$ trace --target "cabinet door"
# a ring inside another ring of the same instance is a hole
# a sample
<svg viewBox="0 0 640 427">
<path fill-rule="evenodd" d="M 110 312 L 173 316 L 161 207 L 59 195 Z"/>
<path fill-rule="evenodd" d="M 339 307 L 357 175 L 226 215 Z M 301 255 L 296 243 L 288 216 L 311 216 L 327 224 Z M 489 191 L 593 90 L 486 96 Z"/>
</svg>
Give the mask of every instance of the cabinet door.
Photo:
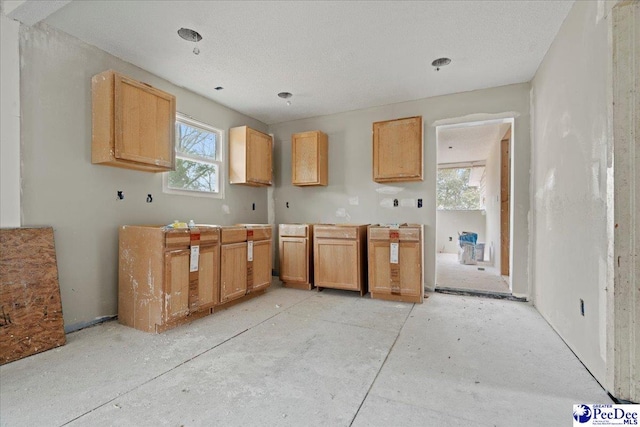
<svg viewBox="0 0 640 427">
<path fill-rule="evenodd" d="M 165 275 L 166 279 L 165 288 L 165 321 L 167 321 L 188 315 L 189 309 L 189 282 L 190 250 L 177 250 L 165 253 Z"/>
<path fill-rule="evenodd" d="M 271 251 L 271 240 L 264 240 L 262 241 L 254 241 L 253 246 L 253 282 L 252 289 L 257 290 L 264 289 L 270 286 L 271 282 L 272 272 L 271 266 L 272 262 Z"/>
<path fill-rule="evenodd" d="M 304 238 L 280 237 L 279 249 L 280 265 L 280 278 L 283 282 L 292 283 L 308 283 L 309 279 L 308 250 L 308 239 Z"/>
<path fill-rule="evenodd" d="M 377 182 L 416 181 L 423 179 L 423 149 L 422 126 L 422 117 L 409 118 L 373 123 L 373 180 Z"/>
<path fill-rule="evenodd" d="M 360 285 L 358 279 L 358 270 L 360 263 L 358 249 L 358 242 L 354 240 L 328 239 L 316 239 L 314 247 L 315 277 L 315 285 L 319 287 L 324 287 L 353 290 L 360 290 Z"/>
<path fill-rule="evenodd" d="M 250 182 L 265 185 L 271 185 L 272 181 L 272 140 L 270 136 L 263 134 L 252 129 L 247 128 L 247 150 L 246 154 L 247 170 L 247 181 Z"/>
<path fill-rule="evenodd" d="M 201 247 L 200 252 L 198 282 L 198 294 L 199 306 L 210 306 L 219 303 L 219 245 L 214 245 L 207 247 Z"/>
<path fill-rule="evenodd" d="M 157 166 L 173 168 L 175 136 L 175 97 L 118 74 L 115 75 L 115 158 Z"/>
<path fill-rule="evenodd" d="M 423 286 L 422 281 L 422 260 L 421 247 L 419 242 L 400 242 L 399 250 L 400 289 L 401 295 L 412 296 L 419 296 L 422 291 Z M 378 293 L 391 294 L 390 244 L 390 241 L 369 241 L 369 290 L 373 293 Z"/>
<path fill-rule="evenodd" d="M 220 267 L 221 271 L 220 288 L 220 302 L 225 302 L 242 297 L 246 294 L 247 270 L 247 242 L 240 243 L 221 245 L 221 263 Z"/>
<path fill-rule="evenodd" d="M 297 134 L 292 136 L 292 184 L 297 185 L 319 184 L 319 164 L 318 135 L 314 133 Z"/>
</svg>

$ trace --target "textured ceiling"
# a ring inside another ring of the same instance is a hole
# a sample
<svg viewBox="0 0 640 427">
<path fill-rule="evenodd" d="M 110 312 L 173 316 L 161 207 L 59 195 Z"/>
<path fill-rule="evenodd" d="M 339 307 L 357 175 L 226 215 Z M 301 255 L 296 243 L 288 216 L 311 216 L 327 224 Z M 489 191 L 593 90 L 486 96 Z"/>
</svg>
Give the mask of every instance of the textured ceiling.
<svg viewBox="0 0 640 427">
<path fill-rule="evenodd" d="M 486 160 L 493 145 L 503 137 L 509 128 L 509 123 L 493 124 L 457 127 L 449 127 L 442 129 L 438 129 L 437 138 L 437 160 L 439 165 L 451 163 L 481 162 Z"/>
<path fill-rule="evenodd" d="M 439 1 L 417 2 L 391 1 L 368 2 L 278 1 L 81 1 L 75 0 L 48 17 L 45 22 L 157 75 L 268 124 L 446 94 L 530 81 L 574 1 Z M 201 32 L 204 39 L 197 44 L 201 52 L 197 57 L 192 52 L 195 43 L 183 41 L 176 33 L 183 26 Z M 430 64 L 441 56 L 451 57 L 453 63 L 437 73 Z M 282 91 L 293 92 L 291 107 L 275 95 Z M 222 86 L 225 90 L 215 91 L 215 86 Z"/>
</svg>

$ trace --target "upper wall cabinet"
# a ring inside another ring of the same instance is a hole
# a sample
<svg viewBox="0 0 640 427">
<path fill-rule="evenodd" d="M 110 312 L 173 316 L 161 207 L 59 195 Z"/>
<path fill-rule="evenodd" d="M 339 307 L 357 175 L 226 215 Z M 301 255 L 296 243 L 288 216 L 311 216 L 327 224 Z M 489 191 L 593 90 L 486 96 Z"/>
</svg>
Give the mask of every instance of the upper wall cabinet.
<svg viewBox="0 0 640 427">
<path fill-rule="evenodd" d="M 408 181 L 423 181 L 423 128 L 421 116 L 372 123 L 373 125 L 373 181 L 382 183 Z"/>
<path fill-rule="evenodd" d="M 229 136 L 229 178 L 230 184 L 239 184 L 255 186 L 270 186 L 272 183 L 272 152 L 273 142 L 272 137 L 268 135 L 245 126 L 230 129 Z"/>
<path fill-rule="evenodd" d="M 328 183 L 328 140 L 327 135 L 319 131 L 310 131 L 292 135 L 292 184 L 298 186 L 326 186 Z"/>
<path fill-rule="evenodd" d="M 176 108 L 174 96 L 110 70 L 92 77 L 92 163 L 155 172 L 169 171 L 175 169 L 175 149 L 174 144 Z"/>
</svg>

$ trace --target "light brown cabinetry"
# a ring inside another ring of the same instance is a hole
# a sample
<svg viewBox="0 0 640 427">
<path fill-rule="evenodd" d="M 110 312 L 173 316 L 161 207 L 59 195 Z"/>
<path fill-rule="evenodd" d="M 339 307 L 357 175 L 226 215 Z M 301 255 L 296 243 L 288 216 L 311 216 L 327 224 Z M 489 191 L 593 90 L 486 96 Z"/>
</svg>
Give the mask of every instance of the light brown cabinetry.
<svg viewBox="0 0 640 427">
<path fill-rule="evenodd" d="M 265 225 L 252 224 L 250 225 L 240 225 L 228 227 L 221 227 L 221 273 L 220 286 L 221 302 L 225 303 L 259 291 L 263 291 L 271 285 L 271 253 L 272 235 L 271 226 Z"/>
<path fill-rule="evenodd" d="M 280 279 L 286 287 L 309 290 L 313 288 L 313 252 L 312 248 L 313 236 L 313 225 L 307 224 L 279 224 L 279 248 L 280 270 Z"/>
<path fill-rule="evenodd" d="M 366 243 L 367 225 L 314 225 L 314 234 L 313 238 L 314 244 L 313 252 L 314 262 L 314 278 L 315 286 L 320 290 L 324 288 L 330 288 L 359 291 L 362 296 L 367 293 L 367 269 L 366 265 L 367 249 Z"/>
<path fill-rule="evenodd" d="M 419 303 L 423 303 L 423 225 L 411 224 L 396 227 L 373 225 L 368 228 L 368 249 L 369 289 L 372 298 Z"/>
<path fill-rule="evenodd" d="M 202 227 L 187 229 L 172 229 L 166 230 L 161 226 L 122 226 L 119 231 L 119 275 L 118 316 L 120 323 L 148 332 L 159 332 L 211 312 L 211 308 L 218 303 L 219 275 L 219 229 L 214 227 Z M 191 254 L 196 246 L 199 250 L 197 269 Z"/>
<path fill-rule="evenodd" d="M 409 181 L 423 181 L 423 128 L 421 116 L 372 123 L 373 125 L 373 180 L 379 183 Z"/>
<path fill-rule="evenodd" d="M 175 169 L 175 96 L 110 70 L 92 77 L 92 163 L 155 172 L 169 171 Z"/>
<path fill-rule="evenodd" d="M 320 131 L 310 131 L 292 135 L 292 184 L 298 186 L 326 186 L 328 183 L 328 140 L 327 135 Z"/>
<path fill-rule="evenodd" d="M 221 227 L 221 249 L 220 269 L 221 273 L 220 282 L 220 298 L 222 303 L 224 303 L 241 297 L 247 294 L 247 253 L 246 230 L 244 227 Z"/>
<path fill-rule="evenodd" d="M 270 186 L 272 183 L 272 154 L 273 142 L 271 136 L 245 126 L 230 129 L 229 136 L 229 180 L 230 184 L 240 184 L 254 186 Z"/>
</svg>

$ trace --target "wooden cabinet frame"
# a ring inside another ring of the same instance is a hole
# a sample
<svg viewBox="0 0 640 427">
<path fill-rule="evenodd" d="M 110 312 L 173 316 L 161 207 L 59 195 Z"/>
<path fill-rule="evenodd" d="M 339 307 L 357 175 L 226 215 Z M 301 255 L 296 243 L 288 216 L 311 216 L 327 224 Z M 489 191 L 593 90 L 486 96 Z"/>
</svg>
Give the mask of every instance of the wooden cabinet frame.
<svg viewBox="0 0 640 427">
<path fill-rule="evenodd" d="M 239 184 L 253 186 L 271 186 L 273 179 L 272 167 L 273 141 L 271 136 L 250 128 L 246 126 L 231 128 L 229 134 L 229 180 L 230 184 Z"/>
<path fill-rule="evenodd" d="M 313 241 L 314 275 L 314 283 L 319 291 L 325 288 L 330 288 L 359 291 L 361 296 L 367 294 L 367 269 L 366 265 L 367 249 L 366 241 L 367 225 L 315 225 Z"/>
<path fill-rule="evenodd" d="M 412 117 L 373 123 L 373 180 L 380 183 L 414 181 L 423 181 L 423 124 L 421 116 Z"/>
<path fill-rule="evenodd" d="M 298 186 L 324 186 L 328 185 L 328 139 L 327 135 L 320 131 L 309 131 L 292 135 L 292 184 Z"/>
<path fill-rule="evenodd" d="M 370 226 L 368 230 L 368 269 L 369 289 L 372 298 L 406 302 L 422 303 L 424 294 L 423 273 L 423 225 L 411 224 L 395 228 L 384 226 Z M 391 262 L 391 243 L 398 243 L 398 253 L 397 262 Z"/>
<path fill-rule="evenodd" d="M 162 91 L 113 71 L 109 70 L 92 77 L 92 163 L 153 172 L 163 172 L 175 169 L 175 121 L 176 115 L 175 96 Z"/>
<path fill-rule="evenodd" d="M 313 282 L 313 225 L 307 224 L 279 224 L 279 248 L 280 270 L 280 278 L 284 286 L 297 289 L 310 290 L 314 287 Z"/>
</svg>

